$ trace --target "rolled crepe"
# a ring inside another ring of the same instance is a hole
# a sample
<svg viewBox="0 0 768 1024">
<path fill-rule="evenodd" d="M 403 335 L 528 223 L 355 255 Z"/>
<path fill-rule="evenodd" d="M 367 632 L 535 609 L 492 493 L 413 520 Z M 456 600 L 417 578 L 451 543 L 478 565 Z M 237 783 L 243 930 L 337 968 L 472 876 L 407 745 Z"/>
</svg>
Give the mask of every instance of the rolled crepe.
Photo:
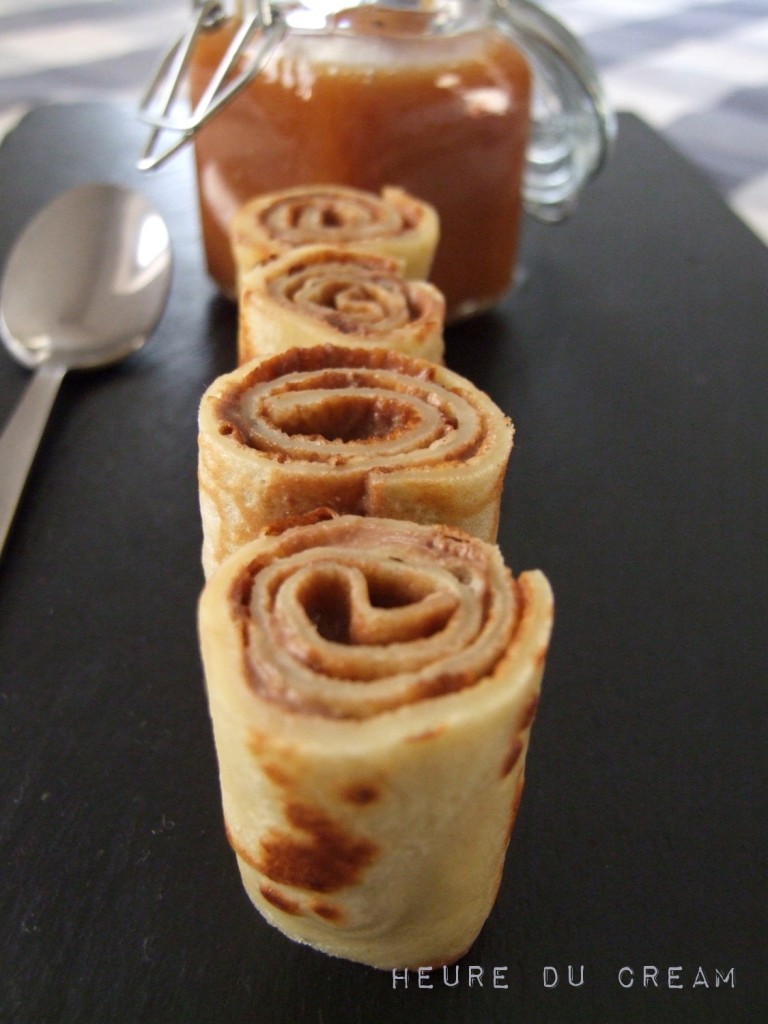
<svg viewBox="0 0 768 1024">
<path fill-rule="evenodd" d="M 334 955 L 385 969 L 447 964 L 466 953 L 493 906 L 523 785 L 525 761 L 553 619 L 552 595 L 546 578 L 537 570 L 512 578 L 497 548 L 456 530 L 381 519 L 346 516 L 298 526 L 255 540 L 231 556 L 206 585 L 199 607 L 199 631 L 219 767 L 225 825 L 249 897 L 267 919 L 290 937 Z"/>
<path fill-rule="evenodd" d="M 513 440 L 513 425 L 488 396 L 458 374 L 429 362 L 380 349 L 368 350 L 323 346 L 293 349 L 281 355 L 248 364 L 216 379 L 203 396 L 199 414 L 199 484 L 203 537 L 202 563 L 207 576 L 221 560 L 273 522 L 327 506 L 335 511 L 457 526 L 488 541 L 496 538 L 501 491 Z"/>
<path fill-rule="evenodd" d="M 239 209 L 230 225 L 230 238 L 238 275 L 291 248 L 318 243 L 346 246 L 399 259 L 403 264 L 406 277 L 425 280 L 429 275 L 439 236 L 439 217 L 434 207 L 395 187 L 384 187 L 380 195 L 359 189 L 336 185 L 310 185 L 276 191 L 254 198 Z"/>
<path fill-rule="evenodd" d="M 290 251 L 244 274 L 240 279 L 239 298 L 238 363 L 283 352 L 290 348 L 328 343 L 348 346 L 383 347 L 439 362 L 443 361 L 445 301 L 440 291 L 424 281 L 407 281 L 402 275 L 400 262 L 390 258 L 331 246 L 303 246 Z"/>
</svg>

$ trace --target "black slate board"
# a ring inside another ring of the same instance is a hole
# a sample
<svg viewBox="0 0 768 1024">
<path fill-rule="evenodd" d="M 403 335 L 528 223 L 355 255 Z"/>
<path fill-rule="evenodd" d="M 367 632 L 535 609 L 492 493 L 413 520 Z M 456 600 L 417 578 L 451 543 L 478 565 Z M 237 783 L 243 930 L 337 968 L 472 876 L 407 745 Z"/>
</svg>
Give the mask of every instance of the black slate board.
<svg viewBox="0 0 768 1024">
<path fill-rule="evenodd" d="M 132 170 L 144 134 L 129 111 L 93 104 L 38 109 L 0 147 L 0 255 L 36 208 L 62 188 L 91 179 L 137 184 L 168 218 L 177 268 L 168 311 L 149 348 L 118 369 L 67 378 L 0 566 L 0 1018 L 5 1024 L 318 1022 L 340 1024 L 445 1020 L 455 1024 L 753 1023 L 768 1016 L 767 603 L 768 252 L 689 166 L 640 121 L 622 115 L 616 155 L 571 222 L 556 229 L 527 225 L 521 284 L 495 312 L 449 331 L 448 365 L 474 379 L 513 417 L 518 431 L 504 498 L 501 546 L 514 570 L 541 566 L 557 591 L 557 623 L 528 764 L 527 785 L 497 906 L 451 988 L 439 973 L 402 980 L 299 948 L 265 925 L 247 901 L 223 835 L 214 755 L 196 643 L 195 606 L 201 582 L 196 482 L 196 408 L 206 384 L 234 363 L 235 316 L 202 272 L 189 153 L 150 177 Z M 4 356 L 0 361 L 0 422 L 10 414 L 27 378 Z"/>
</svg>

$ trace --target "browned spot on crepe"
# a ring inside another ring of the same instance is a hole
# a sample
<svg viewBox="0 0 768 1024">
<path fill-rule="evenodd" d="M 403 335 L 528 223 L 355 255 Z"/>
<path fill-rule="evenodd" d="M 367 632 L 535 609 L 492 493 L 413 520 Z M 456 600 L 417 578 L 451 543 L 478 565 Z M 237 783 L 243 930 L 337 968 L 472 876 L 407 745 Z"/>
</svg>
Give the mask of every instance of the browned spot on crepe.
<svg viewBox="0 0 768 1024">
<path fill-rule="evenodd" d="M 355 884 L 366 867 L 370 865 L 379 853 L 378 847 L 367 839 L 350 834 L 319 809 L 301 803 L 288 803 L 285 808 L 286 818 L 294 829 L 304 834 L 301 838 L 279 829 L 271 829 L 260 841 L 261 850 L 256 867 L 272 881 L 319 893 L 331 893 Z"/>
<path fill-rule="evenodd" d="M 340 908 L 327 903 L 314 902 L 311 907 L 312 911 L 318 916 L 331 923 L 336 924 L 341 924 L 343 920 L 343 914 Z"/>
<path fill-rule="evenodd" d="M 381 794 L 379 788 L 372 784 L 362 782 L 349 784 L 343 789 L 341 794 L 343 799 L 350 803 L 362 806 L 370 804 L 378 800 Z"/>
<path fill-rule="evenodd" d="M 293 915 L 301 915 L 301 909 L 297 902 L 286 897 L 268 885 L 264 884 L 259 887 L 260 893 L 267 901 L 283 912 Z"/>
<path fill-rule="evenodd" d="M 292 753 L 286 749 L 282 750 L 280 755 L 285 763 L 280 763 L 272 758 L 265 756 L 271 748 L 270 739 L 257 730 L 252 729 L 249 734 L 247 744 L 250 751 L 266 776 L 277 785 L 283 787 L 291 787 L 295 781 L 295 773 L 285 766 L 294 759 Z"/>
<path fill-rule="evenodd" d="M 298 526 L 310 525 L 336 517 L 338 513 L 327 507 L 321 507 L 309 512 L 305 512 L 295 515 L 287 516 L 281 519 L 267 524 L 262 531 L 262 536 L 277 536 L 288 530 Z"/>
<path fill-rule="evenodd" d="M 505 778 L 513 769 L 517 763 L 523 751 L 523 743 L 517 732 L 513 737 L 501 768 L 501 778 Z"/>
<path fill-rule="evenodd" d="M 293 776 L 280 765 L 270 762 L 262 762 L 262 769 L 267 777 L 276 785 L 285 788 L 289 788 L 294 782 Z"/>
<path fill-rule="evenodd" d="M 521 774 L 512 801 L 508 823 L 508 840 L 512 833 L 516 820 L 518 811 L 524 788 L 524 775 Z"/>
<path fill-rule="evenodd" d="M 255 757 L 260 760 L 265 750 L 269 749 L 269 740 L 267 736 L 255 729 L 251 729 L 247 741 L 248 748 Z"/>
<path fill-rule="evenodd" d="M 445 732 L 447 727 L 444 724 L 430 728 L 407 738 L 407 742 L 421 742 L 436 738 L 440 736 Z"/>
<path fill-rule="evenodd" d="M 538 694 L 535 694 L 524 711 L 519 722 L 519 728 L 521 732 L 524 731 L 531 726 L 535 717 L 538 708 L 539 698 Z"/>
<path fill-rule="evenodd" d="M 224 824 L 227 841 L 238 857 L 251 867 L 256 868 L 257 866 L 255 857 L 251 854 L 249 850 L 236 839 L 226 819 Z"/>
</svg>

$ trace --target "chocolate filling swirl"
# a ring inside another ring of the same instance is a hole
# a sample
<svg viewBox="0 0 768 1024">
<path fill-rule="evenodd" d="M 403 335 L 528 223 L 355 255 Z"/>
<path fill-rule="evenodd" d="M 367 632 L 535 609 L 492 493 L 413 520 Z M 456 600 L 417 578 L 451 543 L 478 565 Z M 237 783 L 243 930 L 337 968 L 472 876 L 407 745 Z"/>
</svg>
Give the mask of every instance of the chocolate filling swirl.
<svg viewBox="0 0 768 1024">
<path fill-rule="evenodd" d="M 318 187 L 293 194 L 281 195 L 259 211 L 259 225 L 272 237 L 294 246 L 323 242 L 336 244 L 397 235 L 412 230 L 417 222 L 418 208 L 416 204 L 393 203 L 372 193 L 348 189 L 323 189 Z"/>
<path fill-rule="evenodd" d="M 445 459 L 465 460 L 475 455 L 486 428 L 481 410 L 465 394 L 435 382 L 385 367 L 347 366 L 291 371 L 271 380 L 255 380 L 243 387 L 235 402 L 222 407 L 222 432 L 234 433 L 240 442 L 271 456 L 348 465 L 375 458 L 379 467 L 435 464 Z"/>
<path fill-rule="evenodd" d="M 491 399 L 462 377 L 434 363 L 383 349 L 326 345 L 294 349 L 247 365 L 217 379 L 204 395 L 200 410 L 199 479 L 206 573 L 231 552 L 273 522 L 327 507 L 339 514 L 357 514 L 455 526 L 491 542 L 497 536 L 501 489 L 513 440 L 513 425 Z"/>
<path fill-rule="evenodd" d="M 395 261 L 336 250 L 314 250 L 301 250 L 291 259 L 286 258 L 281 261 L 279 274 L 266 273 L 268 294 L 279 302 L 321 319 L 343 334 L 385 334 L 431 315 L 442 319 L 443 307 L 432 290 L 417 282 L 408 282 L 401 275 Z"/>
<path fill-rule="evenodd" d="M 363 718 L 467 687 L 488 676 L 507 649 L 518 617 L 515 585 L 496 548 L 458 531 L 395 521 L 344 516 L 290 529 L 275 538 L 241 575 L 231 590 L 236 613 L 241 623 L 248 677 L 259 694 L 287 708 L 334 718 Z"/>
<path fill-rule="evenodd" d="M 299 186 L 256 196 L 238 209 L 230 226 L 230 240 L 240 275 L 293 249 L 317 246 L 354 250 L 397 259 L 405 278 L 424 281 L 428 278 L 440 234 L 439 216 L 435 208 L 400 188 L 391 186 L 383 188 L 380 194 L 349 186 L 320 184 Z"/>
</svg>

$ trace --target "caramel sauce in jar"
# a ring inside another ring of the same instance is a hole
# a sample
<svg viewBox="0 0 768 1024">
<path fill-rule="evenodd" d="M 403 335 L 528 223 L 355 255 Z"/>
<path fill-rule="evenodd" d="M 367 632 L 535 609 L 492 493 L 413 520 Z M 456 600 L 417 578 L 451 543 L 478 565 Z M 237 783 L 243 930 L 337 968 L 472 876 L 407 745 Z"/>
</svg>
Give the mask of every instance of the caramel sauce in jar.
<svg viewBox="0 0 768 1024">
<path fill-rule="evenodd" d="M 384 185 L 397 185 L 434 205 L 440 214 L 441 234 L 431 279 L 445 295 L 449 319 L 464 317 L 494 304 L 509 287 L 514 270 L 521 213 L 521 183 L 528 137 L 531 76 L 526 59 L 512 43 L 489 27 L 479 26 L 458 32 L 432 33 L 425 12 L 364 7 L 337 15 L 338 32 L 290 33 L 255 79 L 196 135 L 195 147 L 202 229 L 209 273 L 225 293 L 234 296 L 235 274 L 227 229 L 238 207 L 255 195 L 301 184 L 342 184 L 378 192 Z M 238 26 L 236 18 L 201 36 L 191 63 L 191 101 L 198 99 Z"/>
</svg>

